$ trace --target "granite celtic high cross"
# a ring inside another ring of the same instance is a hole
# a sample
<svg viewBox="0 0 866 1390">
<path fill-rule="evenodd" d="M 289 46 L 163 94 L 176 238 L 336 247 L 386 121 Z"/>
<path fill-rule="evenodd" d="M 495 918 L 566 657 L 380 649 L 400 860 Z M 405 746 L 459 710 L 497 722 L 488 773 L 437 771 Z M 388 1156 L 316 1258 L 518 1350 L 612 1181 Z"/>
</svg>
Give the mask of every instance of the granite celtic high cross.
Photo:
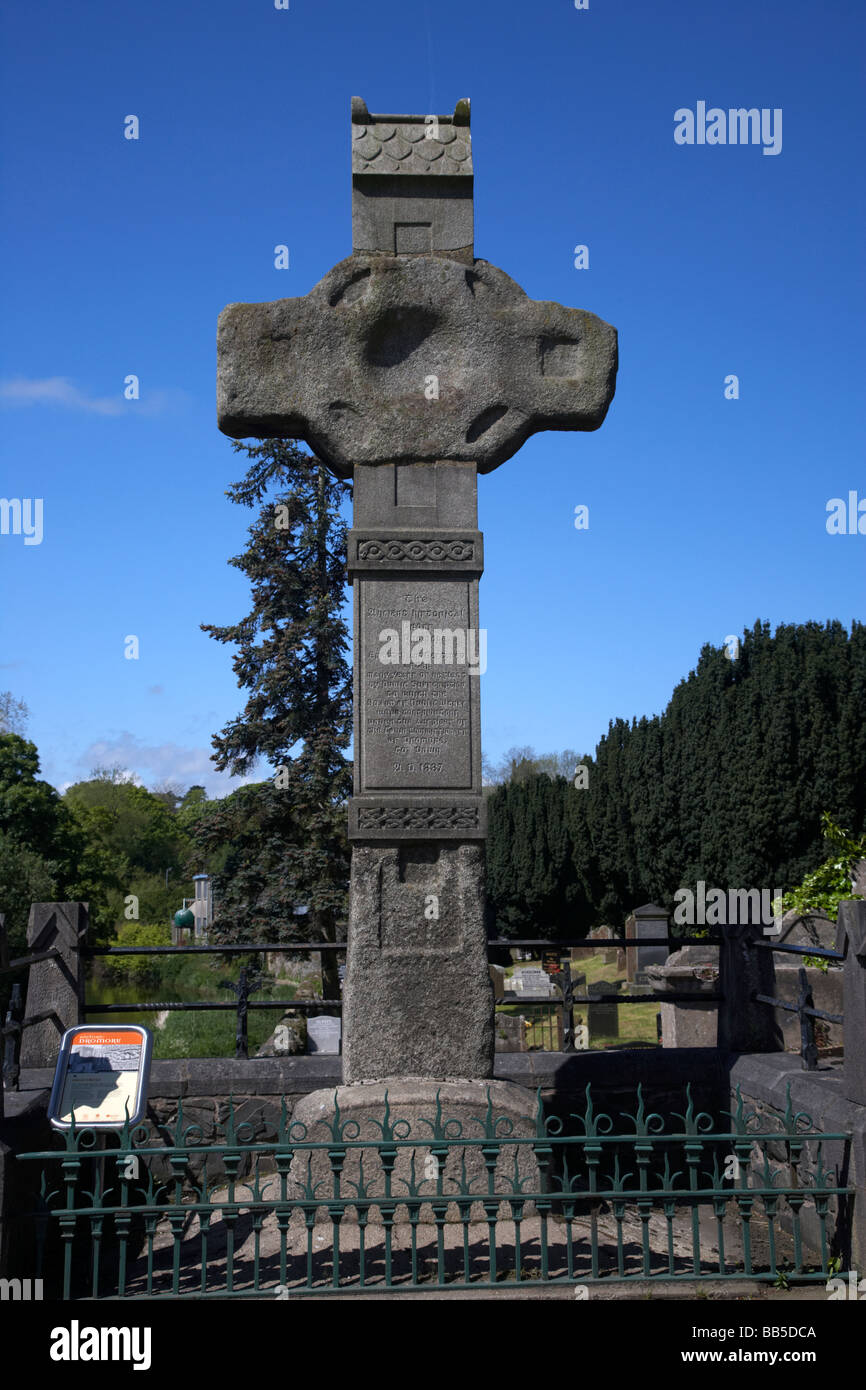
<svg viewBox="0 0 866 1390">
<path fill-rule="evenodd" d="M 537 430 L 596 430 L 613 397 L 617 364 L 616 330 L 590 313 L 530 298 L 502 270 L 474 256 L 473 181 L 469 101 L 462 100 L 449 116 L 371 115 L 360 98 L 352 98 L 352 251 L 305 296 L 261 304 L 230 304 L 220 316 L 218 331 L 218 424 L 228 435 L 302 438 L 336 474 L 354 479 L 354 525 L 349 534 L 349 572 L 354 588 L 354 793 L 349 809 L 352 867 L 344 1020 L 344 1081 L 406 1077 L 480 1079 L 493 1075 L 493 1004 L 485 948 L 484 819 L 480 759 L 478 582 L 483 568 L 482 537 L 477 528 L 477 476 L 501 465 Z"/>
</svg>

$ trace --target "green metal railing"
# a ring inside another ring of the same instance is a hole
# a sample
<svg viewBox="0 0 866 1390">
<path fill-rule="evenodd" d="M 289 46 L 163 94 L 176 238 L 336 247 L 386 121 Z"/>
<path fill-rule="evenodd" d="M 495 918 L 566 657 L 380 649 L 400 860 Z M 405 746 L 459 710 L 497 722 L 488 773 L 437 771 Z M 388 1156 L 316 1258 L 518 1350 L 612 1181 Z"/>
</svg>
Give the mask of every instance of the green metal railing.
<svg viewBox="0 0 866 1390">
<path fill-rule="evenodd" d="M 488 1099 L 474 1118 L 448 1118 L 439 1100 L 428 1118 L 404 1118 L 387 1103 L 364 1119 L 341 1116 L 335 1092 L 333 1115 L 309 1128 L 292 1120 L 283 1099 L 278 1124 L 239 1119 L 232 1099 L 209 1144 L 202 1126 L 185 1120 L 180 1102 L 174 1125 L 127 1127 L 107 1151 L 92 1130 L 74 1129 L 57 1139 L 62 1148 L 19 1156 L 43 1166 L 37 1225 L 37 1278 L 45 1274 L 46 1296 L 73 1298 L 291 1297 L 325 1293 L 480 1289 L 543 1282 L 570 1285 L 596 1281 L 724 1279 L 827 1281 L 840 1209 L 843 1216 L 853 1192 L 824 1160 L 824 1145 L 851 1137 L 814 1131 L 809 1116 L 788 1106 L 776 1124 L 745 1109 L 740 1093 L 723 1129 L 707 1112 L 696 1112 L 688 1086 L 682 1114 L 647 1113 L 640 1086 L 634 1114 L 597 1113 L 587 1085 L 585 1111 L 564 1122 L 544 1115 L 539 1092 L 536 1117 L 522 1132 Z"/>
</svg>

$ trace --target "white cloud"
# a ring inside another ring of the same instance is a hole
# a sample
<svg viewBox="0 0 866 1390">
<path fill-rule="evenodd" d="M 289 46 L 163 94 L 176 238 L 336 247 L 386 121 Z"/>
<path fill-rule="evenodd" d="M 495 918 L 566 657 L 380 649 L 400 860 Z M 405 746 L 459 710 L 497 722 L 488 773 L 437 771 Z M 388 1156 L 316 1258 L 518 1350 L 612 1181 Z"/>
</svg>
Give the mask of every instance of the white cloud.
<svg viewBox="0 0 866 1390">
<path fill-rule="evenodd" d="M 81 780 L 85 779 L 93 768 L 99 766 L 119 766 L 127 770 L 132 781 L 150 786 L 166 781 L 204 785 L 209 796 L 224 796 L 244 782 L 261 780 L 268 773 L 263 769 L 262 774 L 238 778 L 217 771 L 211 761 L 211 747 L 186 747 L 168 742 L 158 745 L 147 745 L 129 731 L 124 731 L 118 737 L 92 742 L 76 760 L 75 765 L 81 769 Z"/>
<path fill-rule="evenodd" d="M 90 397 L 68 378 L 60 377 L 33 379 L 18 377 L 0 383 L 0 404 L 15 407 L 46 405 L 106 416 L 141 414 L 148 416 L 165 413 L 181 406 L 188 400 L 187 393 L 177 389 L 142 391 L 141 400 L 127 401 L 119 388 L 116 396 Z"/>
</svg>

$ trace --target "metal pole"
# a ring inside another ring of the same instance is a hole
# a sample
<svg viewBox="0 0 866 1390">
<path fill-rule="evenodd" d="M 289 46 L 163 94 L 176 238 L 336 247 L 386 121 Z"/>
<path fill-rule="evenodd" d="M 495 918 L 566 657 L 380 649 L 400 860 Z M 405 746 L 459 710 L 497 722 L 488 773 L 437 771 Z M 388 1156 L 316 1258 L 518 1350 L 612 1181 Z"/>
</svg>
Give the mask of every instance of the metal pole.
<svg viewBox="0 0 866 1390">
<path fill-rule="evenodd" d="M 248 1059 L 248 1012 L 247 1007 L 249 994 L 248 987 L 247 971 L 245 967 L 241 969 L 237 993 L 238 1000 L 237 1005 L 236 1054 L 237 1059 Z"/>
<path fill-rule="evenodd" d="M 572 1052 L 576 1051 L 575 1044 L 573 990 L 570 961 L 565 961 L 562 966 L 563 979 L 562 984 L 563 1003 L 562 1008 L 563 1034 L 563 1052 Z"/>
<path fill-rule="evenodd" d="M 801 1037 L 801 1054 L 804 1069 L 810 1071 L 818 1070 L 818 1052 L 815 1040 L 814 1018 L 804 1010 L 814 1009 L 814 1002 L 805 967 L 801 966 L 798 973 L 799 989 L 798 1008 Z"/>
</svg>

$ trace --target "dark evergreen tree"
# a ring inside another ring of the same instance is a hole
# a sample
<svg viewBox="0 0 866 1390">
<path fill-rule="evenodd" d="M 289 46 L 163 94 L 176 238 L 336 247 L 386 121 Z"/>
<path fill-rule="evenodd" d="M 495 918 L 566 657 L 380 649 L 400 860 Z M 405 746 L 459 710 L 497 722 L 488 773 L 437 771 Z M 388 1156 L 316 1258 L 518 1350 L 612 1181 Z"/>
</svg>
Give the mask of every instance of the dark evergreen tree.
<svg viewBox="0 0 866 1390">
<path fill-rule="evenodd" d="M 253 605 L 249 616 L 230 626 L 202 625 L 217 641 L 238 645 L 233 664 L 240 686 L 250 691 L 244 711 L 213 739 L 216 766 L 239 776 L 251 772 L 262 757 L 271 764 L 271 782 L 245 789 L 225 817 L 208 818 L 207 843 L 216 851 L 220 826 L 233 850 L 215 885 L 217 934 L 239 939 L 258 921 L 293 934 L 292 912 L 298 904 L 307 904 L 310 939 L 335 940 L 336 923 L 345 911 L 349 857 L 344 825 L 345 802 L 351 788 L 351 765 L 344 755 L 351 738 L 351 672 L 346 659 L 348 632 L 343 613 L 346 594 L 346 527 L 340 511 L 351 485 L 332 476 L 320 461 L 287 440 L 266 440 L 259 444 L 235 443 L 251 460 L 246 476 L 226 492 L 233 502 L 260 509 L 245 551 L 230 562 L 251 580 Z M 266 843 L 253 834 L 237 838 L 239 806 L 252 824 L 267 827 Z M 323 958 L 323 986 L 336 998 L 336 960 L 329 952 Z M 246 886 L 242 897 L 229 883 L 231 875 Z"/>
<path fill-rule="evenodd" d="M 821 814 L 825 811 L 858 833 L 866 820 L 866 628 L 854 622 L 850 635 L 839 622 L 780 625 L 773 635 L 768 622 L 758 622 L 744 636 L 734 661 L 722 649 L 704 646 L 695 670 L 677 686 L 663 715 L 629 724 L 617 719 L 597 747 L 588 803 L 589 829 L 601 892 L 593 898 L 598 916 L 618 924 L 635 904 L 653 898 L 670 907 L 676 889 L 702 880 L 717 887 L 786 888 L 822 862 Z"/>
<path fill-rule="evenodd" d="M 849 634 L 839 622 L 780 625 L 773 634 L 768 622 L 757 622 L 743 637 L 734 661 L 723 648 L 703 647 L 695 669 L 677 686 L 664 713 L 648 719 L 612 721 L 593 758 L 580 759 L 589 769 L 589 788 L 573 790 L 557 810 L 551 781 L 531 772 L 533 750 L 513 750 L 501 769 L 507 780 L 490 798 L 488 857 L 492 909 L 502 933 L 534 935 L 560 919 L 566 904 L 577 904 L 578 919 L 621 926 L 628 911 L 652 898 L 671 909 L 677 887 L 693 887 L 699 879 L 719 888 L 790 888 L 823 861 L 822 812 L 861 835 L 866 821 L 866 626 L 854 622 Z M 562 835 L 550 817 L 564 815 L 572 864 L 568 875 L 561 870 Z"/>
<path fill-rule="evenodd" d="M 488 802 L 488 900 L 492 934 L 511 937 L 538 936 L 553 938 L 582 935 L 590 924 L 590 899 L 580 871 L 575 834 L 580 822 L 578 808 L 584 792 L 576 790 L 564 777 L 536 774 L 526 777 L 521 774 L 516 781 L 506 782 L 492 793 Z"/>
</svg>

